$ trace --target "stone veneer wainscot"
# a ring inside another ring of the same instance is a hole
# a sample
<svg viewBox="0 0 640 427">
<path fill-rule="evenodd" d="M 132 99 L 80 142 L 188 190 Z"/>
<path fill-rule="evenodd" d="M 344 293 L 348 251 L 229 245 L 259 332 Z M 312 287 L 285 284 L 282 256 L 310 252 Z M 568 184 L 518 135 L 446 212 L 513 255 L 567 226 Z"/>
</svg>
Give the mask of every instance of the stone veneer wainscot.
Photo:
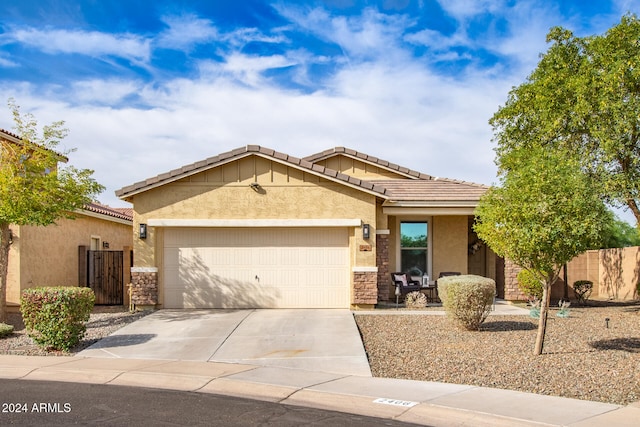
<svg viewBox="0 0 640 427">
<path fill-rule="evenodd" d="M 131 267 L 132 298 L 132 303 L 139 307 L 147 307 L 154 308 L 158 303 L 158 269 L 154 267 Z"/>
</svg>

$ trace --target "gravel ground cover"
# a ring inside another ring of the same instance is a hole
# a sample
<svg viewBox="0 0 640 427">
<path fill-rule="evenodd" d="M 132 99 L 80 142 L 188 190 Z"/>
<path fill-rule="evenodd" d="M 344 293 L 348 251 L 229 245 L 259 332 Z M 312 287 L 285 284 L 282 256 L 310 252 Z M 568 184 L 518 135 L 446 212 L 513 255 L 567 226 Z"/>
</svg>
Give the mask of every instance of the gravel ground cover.
<svg viewBox="0 0 640 427">
<path fill-rule="evenodd" d="M 13 334 L 5 338 L 0 338 L 0 354 L 28 355 L 49 356 L 64 356 L 73 355 L 84 349 L 128 324 L 149 314 L 149 312 L 143 312 L 131 313 L 123 307 L 108 307 L 96 306 L 90 317 L 84 338 L 73 348 L 69 352 L 55 351 L 47 351 L 41 348 L 28 337 L 21 315 L 18 313 L 10 313 L 6 323 L 14 326 L 14 330 Z"/>
<path fill-rule="evenodd" d="M 625 405 L 640 400 L 640 304 L 630 305 L 599 304 L 599 306 L 572 307 L 568 318 L 555 317 L 555 308 L 549 315 L 543 355 L 533 355 L 538 320 L 525 316 L 489 316 L 479 331 L 458 330 L 445 316 L 405 314 L 400 311 L 387 315 L 356 314 L 355 318 L 360 331 L 374 376 L 483 386 Z"/>
<path fill-rule="evenodd" d="M 524 316 L 490 316 L 483 325 L 481 331 L 467 331 L 456 329 L 445 316 L 403 314 L 403 310 L 378 310 L 378 313 L 387 311 L 394 314 L 369 315 L 356 313 L 355 319 L 360 330 L 374 376 L 483 386 L 567 397 L 625 405 L 640 400 L 640 304 L 572 307 L 569 318 L 557 318 L 553 310 L 549 318 L 543 356 L 532 355 L 536 336 L 537 320 Z M 126 325 L 149 313 L 130 313 L 121 307 L 96 307 L 87 324 L 87 331 L 82 341 L 68 353 L 44 351 L 27 336 L 20 314 L 9 314 L 8 323 L 15 327 L 13 335 L 0 340 L 0 354 L 39 355 L 55 356 L 75 354 Z M 425 310 L 442 310 L 437 307 L 429 307 Z"/>
</svg>

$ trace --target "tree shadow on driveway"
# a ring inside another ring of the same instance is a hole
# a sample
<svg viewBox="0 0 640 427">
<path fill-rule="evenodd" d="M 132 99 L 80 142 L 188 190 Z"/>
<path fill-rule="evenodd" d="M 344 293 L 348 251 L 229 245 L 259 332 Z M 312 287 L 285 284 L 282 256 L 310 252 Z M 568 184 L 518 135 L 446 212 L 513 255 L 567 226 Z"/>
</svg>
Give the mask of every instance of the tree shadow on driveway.
<svg viewBox="0 0 640 427">
<path fill-rule="evenodd" d="M 97 349 L 132 346 L 145 343 L 149 341 L 157 336 L 156 334 L 124 334 L 120 335 L 111 335 L 104 338 L 98 341 L 90 347 L 93 349 Z"/>
</svg>

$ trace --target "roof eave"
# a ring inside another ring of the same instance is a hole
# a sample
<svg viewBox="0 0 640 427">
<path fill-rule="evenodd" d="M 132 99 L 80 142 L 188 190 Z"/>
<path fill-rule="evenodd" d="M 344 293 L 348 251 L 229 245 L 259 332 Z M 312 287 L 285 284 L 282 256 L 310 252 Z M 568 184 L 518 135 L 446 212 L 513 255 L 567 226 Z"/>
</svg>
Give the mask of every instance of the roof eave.
<svg viewBox="0 0 640 427">
<path fill-rule="evenodd" d="M 407 201 L 403 202 L 387 202 L 383 203 L 382 208 L 383 214 L 397 216 L 474 216 L 478 203 L 474 201 L 451 201 L 447 202 L 441 201 L 434 202 L 422 201 Z"/>
<path fill-rule="evenodd" d="M 176 169 L 146 180 L 138 182 L 115 191 L 116 196 L 125 201 L 130 201 L 131 197 L 180 180 L 232 162 L 241 159 L 250 155 L 259 154 L 259 153 L 246 151 L 233 157 L 227 157 L 215 163 L 209 163 L 208 159 L 187 165 L 180 169 Z M 143 186 L 141 185 L 153 180 L 156 181 L 152 183 Z M 183 173 L 178 173 L 181 169 Z"/>
<path fill-rule="evenodd" d="M 237 150 L 215 157 L 183 167 L 131 185 L 115 191 L 116 196 L 125 201 L 131 201 L 134 196 L 208 170 L 253 155 L 290 167 L 339 184 L 347 186 L 372 195 L 386 199 L 385 189 L 379 185 L 352 177 L 310 162 L 267 149 L 263 153 L 258 146 L 258 150 L 249 150 L 241 152 Z M 142 185 L 154 180 L 156 181 L 143 186 Z M 208 161 L 213 159 L 217 161 Z"/>
<path fill-rule="evenodd" d="M 477 207 L 479 203 L 479 200 L 453 200 L 449 201 L 441 200 L 394 200 L 388 199 L 383 203 L 383 207 L 410 207 L 408 208 L 420 207 Z"/>
</svg>

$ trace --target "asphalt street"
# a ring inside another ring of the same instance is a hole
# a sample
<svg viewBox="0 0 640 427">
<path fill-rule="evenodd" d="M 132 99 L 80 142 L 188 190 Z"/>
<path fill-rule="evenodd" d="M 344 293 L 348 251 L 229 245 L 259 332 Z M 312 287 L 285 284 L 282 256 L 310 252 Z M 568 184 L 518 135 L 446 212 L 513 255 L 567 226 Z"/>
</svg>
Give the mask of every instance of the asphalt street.
<svg viewBox="0 0 640 427">
<path fill-rule="evenodd" d="M 119 386 L 1 379 L 0 384 L 0 425 L 36 426 L 51 425 L 167 426 L 306 426 L 407 426 L 414 425 L 395 421 L 323 410 L 204 393 L 184 392 Z"/>
</svg>

